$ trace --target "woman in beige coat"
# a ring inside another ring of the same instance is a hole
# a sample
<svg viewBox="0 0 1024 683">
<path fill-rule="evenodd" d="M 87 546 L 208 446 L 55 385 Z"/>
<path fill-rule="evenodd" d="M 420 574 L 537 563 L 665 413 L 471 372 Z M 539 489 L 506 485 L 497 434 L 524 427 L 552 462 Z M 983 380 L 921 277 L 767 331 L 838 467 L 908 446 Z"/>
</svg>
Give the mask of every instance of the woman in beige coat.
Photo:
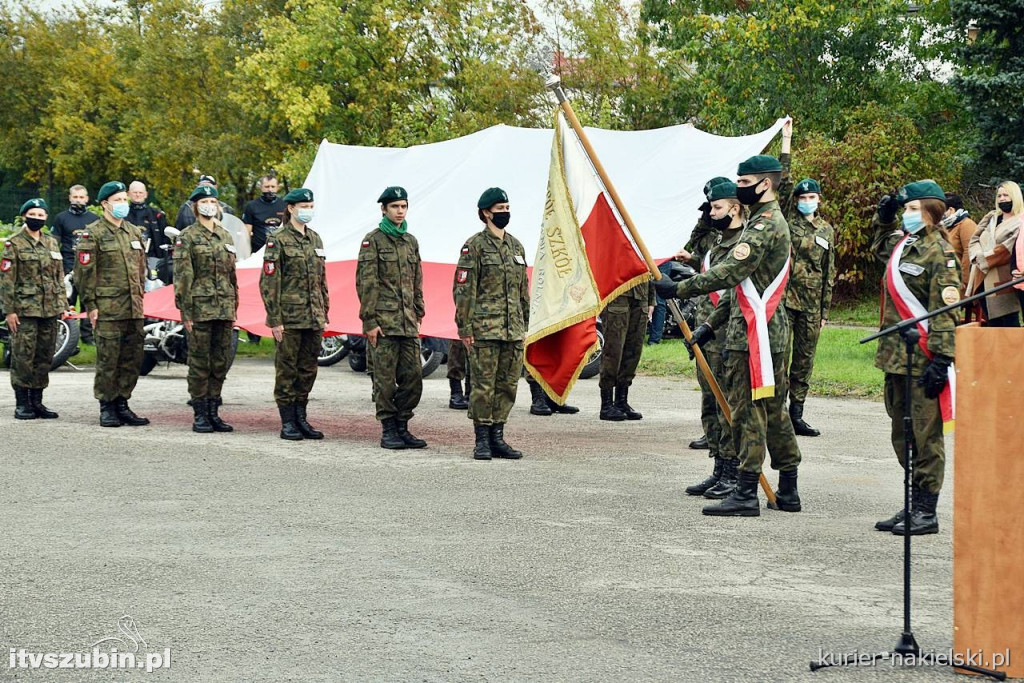
<svg viewBox="0 0 1024 683">
<path fill-rule="evenodd" d="M 969 242 L 969 256 L 971 264 L 971 271 L 966 293 L 970 295 L 995 288 L 1011 279 L 1011 255 L 1021 226 L 1020 215 L 1024 210 L 1024 200 L 1018 183 L 1005 181 L 996 188 L 996 210 L 988 213 L 979 221 L 977 230 Z M 1001 327 L 1020 327 L 1020 305 L 1012 287 L 986 297 L 983 302 L 989 326 Z"/>
</svg>

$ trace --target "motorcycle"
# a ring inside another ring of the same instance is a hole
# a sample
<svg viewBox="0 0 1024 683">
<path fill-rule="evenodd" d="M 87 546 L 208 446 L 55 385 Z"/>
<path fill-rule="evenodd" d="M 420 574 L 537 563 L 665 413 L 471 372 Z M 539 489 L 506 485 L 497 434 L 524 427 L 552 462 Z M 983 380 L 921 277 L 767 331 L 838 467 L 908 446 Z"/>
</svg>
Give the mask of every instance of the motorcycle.
<svg viewBox="0 0 1024 683">
<path fill-rule="evenodd" d="M 663 265 L 663 276 L 669 277 L 672 281 L 678 282 L 688 279 L 697 275 L 697 271 L 691 266 L 674 261 L 670 261 Z M 688 299 L 674 299 L 687 323 L 692 329 L 695 325 L 695 317 L 697 305 L 697 297 Z M 683 335 L 676 321 L 669 311 L 665 319 L 663 338 L 682 338 Z"/>
<path fill-rule="evenodd" d="M 326 336 L 322 339 L 321 349 L 317 365 L 324 366 L 334 365 L 347 357 L 351 369 L 355 372 L 366 372 L 368 368 L 365 337 L 358 335 L 344 335 Z M 425 379 L 431 374 L 443 363 L 447 362 L 447 354 L 448 340 L 431 337 L 421 337 L 421 348 L 422 375 Z"/>
<path fill-rule="evenodd" d="M 55 351 L 50 367 L 51 371 L 56 369 L 67 363 L 69 359 L 79 353 L 80 328 L 78 319 L 64 318 L 58 318 L 58 324 Z M 2 363 L 4 367 L 10 367 L 12 337 L 6 321 L 6 313 L 0 309 L 0 344 L 3 348 L 2 355 Z M 72 273 L 65 275 L 64 281 L 67 297 L 70 298 L 72 290 Z"/>
<path fill-rule="evenodd" d="M 187 364 L 188 350 L 186 331 L 183 322 L 177 321 L 146 318 L 144 325 L 144 353 L 140 371 L 141 376 L 147 375 L 160 363 L 172 363 Z M 168 226 L 164 231 L 171 243 L 161 246 L 165 253 L 158 261 L 155 268 L 149 270 L 147 275 L 146 291 L 151 291 L 173 283 L 173 245 L 180 231 Z M 239 328 L 232 329 L 232 344 L 228 360 L 228 368 L 232 365 L 236 354 L 239 337 Z"/>
</svg>

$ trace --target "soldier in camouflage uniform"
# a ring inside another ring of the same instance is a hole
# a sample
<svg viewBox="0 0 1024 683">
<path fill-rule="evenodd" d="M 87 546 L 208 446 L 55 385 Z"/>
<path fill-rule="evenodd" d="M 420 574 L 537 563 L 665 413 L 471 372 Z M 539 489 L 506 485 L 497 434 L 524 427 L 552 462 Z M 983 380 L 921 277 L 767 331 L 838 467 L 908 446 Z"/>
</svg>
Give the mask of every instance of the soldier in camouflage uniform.
<svg viewBox="0 0 1024 683">
<path fill-rule="evenodd" d="M 468 374 L 468 360 L 465 347 L 460 340 L 451 340 L 448 347 L 447 364 L 447 376 L 450 387 L 450 393 L 449 408 L 461 410 L 468 409 L 468 395 L 469 391 Z M 462 389 L 465 380 L 465 390 Z"/>
<path fill-rule="evenodd" d="M 314 217 L 314 200 L 312 190 L 297 187 L 284 197 L 286 208 L 284 225 L 269 236 L 265 247 L 260 289 L 267 315 L 266 323 L 271 329 L 276 343 L 274 395 L 282 422 L 281 438 L 286 440 L 323 439 L 323 434 L 307 422 L 308 398 L 316 379 L 321 342 L 329 308 L 329 297 L 326 279 L 326 255 L 321 237 L 307 225 Z"/>
<path fill-rule="evenodd" d="M 733 440 L 740 463 L 737 486 L 721 504 L 703 508 L 703 514 L 721 516 L 758 516 L 760 512 L 757 494 L 757 487 L 767 445 L 773 468 L 780 471 L 777 499 L 780 510 L 796 512 L 801 509 L 797 486 L 797 471 L 801 458 L 792 425 L 784 410 L 787 382 L 785 370 L 785 351 L 789 341 L 788 319 L 781 310 L 766 316 L 767 339 L 758 336 L 757 327 L 749 331 L 742 308 L 753 304 L 751 297 L 761 298 L 766 309 L 779 304 L 791 247 L 788 227 L 775 196 L 775 190 L 781 182 L 782 165 L 775 157 L 760 154 L 741 163 L 738 170 L 737 199 L 750 208 L 751 215 L 737 245 L 708 271 L 677 285 L 659 282 L 657 286 L 662 295 L 685 297 L 729 288 L 730 303 L 728 308 L 718 307 L 707 322 L 712 331 L 728 323 L 726 340 L 725 383 L 733 416 Z M 769 368 L 759 353 L 752 356 L 750 348 L 769 349 L 774 386 L 763 375 L 759 382 L 753 370 L 768 372 Z"/>
<path fill-rule="evenodd" d="M 41 232 L 47 218 L 47 206 L 43 198 L 28 200 L 20 209 L 24 221 L 24 228 L 7 239 L 0 260 L 0 308 L 4 312 L 12 340 L 10 380 L 16 396 L 15 419 L 57 418 L 59 414 L 48 409 L 42 402 L 55 349 L 58 320 L 68 305 L 63 281 L 62 259 L 58 242 L 51 236 Z"/>
<path fill-rule="evenodd" d="M 114 180 L 102 186 L 96 197 L 104 212 L 103 217 L 90 226 L 77 245 L 77 256 L 73 277 L 85 310 L 94 327 L 96 340 L 96 372 L 94 384 L 94 395 L 100 403 L 100 424 L 105 427 L 149 425 L 149 419 L 136 415 L 127 405 L 137 382 L 143 357 L 144 332 L 143 297 L 146 272 L 146 257 L 141 229 L 125 220 L 130 208 L 126 186 Z"/>
<path fill-rule="evenodd" d="M 702 392 L 702 410 L 701 417 L 714 465 L 712 475 L 700 483 L 685 488 L 687 495 L 701 495 L 710 499 L 726 498 L 736 484 L 738 463 L 730 425 L 720 407 L 708 381 L 702 372 L 697 373 Z M 737 244 L 744 225 L 744 209 L 736 197 L 736 185 L 729 180 L 710 187 L 708 197 L 711 206 L 709 221 L 720 237 L 710 250 L 704 265 L 712 266 L 728 255 Z M 699 345 L 711 370 L 725 393 L 724 335 L 718 339 L 707 322 L 718 306 L 729 307 L 728 292 L 720 291 L 701 296 L 695 316 L 698 325 L 694 331 L 689 345 Z"/>
<path fill-rule="evenodd" d="M 180 233 L 175 243 L 173 259 L 174 271 L 175 302 L 188 335 L 188 388 L 194 413 L 193 431 L 204 433 L 233 431 L 232 427 L 220 418 L 221 392 L 229 368 L 238 299 L 236 268 L 236 250 L 232 236 L 215 217 L 220 211 L 217 188 L 200 185 L 190 196 L 197 221 Z"/>
<path fill-rule="evenodd" d="M 652 281 L 648 280 L 635 285 L 609 302 L 602 313 L 604 340 L 601 357 L 599 383 L 601 400 L 600 419 L 613 421 L 640 420 L 643 416 L 628 404 L 628 391 L 637 369 L 644 344 L 644 333 L 655 304 L 655 293 Z"/>
<path fill-rule="evenodd" d="M 393 186 L 385 189 L 378 199 L 381 206 L 382 216 L 379 226 L 365 236 L 359 252 L 356 274 L 356 289 L 360 304 L 360 316 L 373 359 L 372 380 L 376 406 L 376 417 L 382 426 L 381 448 L 390 449 L 423 448 L 428 444 L 409 432 L 408 424 L 422 396 L 422 368 L 419 327 L 425 314 L 422 267 L 417 239 L 407 231 L 408 193 L 401 187 Z"/>
<path fill-rule="evenodd" d="M 835 230 L 817 212 L 821 197 L 821 187 L 817 181 L 809 178 L 802 180 L 793 187 L 789 175 L 789 146 L 791 138 L 791 122 L 784 129 L 782 162 L 783 168 L 783 179 L 780 193 L 781 205 L 789 226 L 793 253 L 790 279 L 785 296 L 786 313 L 789 319 L 792 338 L 789 374 L 789 415 L 797 435 L 815 437 L 821 433 L 803 420 L 804 405 L 808 392 L 817 344 L 830 307 L 835 279 Z"/>
<path fill-rule="evenodd" d="M 518 380 L 523 368 L 524 341 L 529 321 L 529 288 L 525 252 L 522 244 L 505 230 L 510 218 L 508 195 L 499 188 L 488 188 L 478 200 L 478 216 L 485 225 L 483 230 L 469 238 L 461 250 L 453 286 L 458 332 L 469 353 L 471 387 L 468 416 L 474 423 L 475 440 L 474 459 L 489 460 L 493 457 L 519 459 L 523 454 L 506 443 L 503 434 L 504 426 L 515 400 Z"/>
<path fill-rule="evenodd" d="M 875 366 L 885 373 L 884 395 L 886 408 L 891 420 L 891 442 L 902 467 L 905 445 L 903 421 L 910 399 L 913 408 L 914 464 L 910 531 L 912 535 L 938 533 L 936 507 L 944 476 L 943 420 L 938 399 L 948 381 L 948 373 L 953 362 L 956 312 L 949 312 L 928 320 L 927 338 L 921 340 L 927 351 L 913 354 L 911 397 L 905 395 L 907 360 L 905 343 L 899 334 L 891 334 L 878 339 Z M 909 292 L 923 308 L 930 311 L 959 302 L 960 264 L 951 246 L 945 239 L 940 226 L 945 210 L 945 194 L 934 181 L 919 181 L 903 187 L 897 197 L 887 196 L 880 203 L 873 221 L 874 236 L 871 248 L 879 260 L 896 270 Z M 893 291 L 883 283 L 885 293 L 881 327 L 887 328 L 904 320 L 893 301 Z M 877 529 L 903 535 L 908 527 L 902 509 L 893 516 L 876 524 Z M 903 205 L 902 229 L 896 218 L 899 203 Z M 899 259 L 898 265 L 889 263 L 894 257 Z M 895 251 L 902 241 L 901 254 Z"/>
</svg>

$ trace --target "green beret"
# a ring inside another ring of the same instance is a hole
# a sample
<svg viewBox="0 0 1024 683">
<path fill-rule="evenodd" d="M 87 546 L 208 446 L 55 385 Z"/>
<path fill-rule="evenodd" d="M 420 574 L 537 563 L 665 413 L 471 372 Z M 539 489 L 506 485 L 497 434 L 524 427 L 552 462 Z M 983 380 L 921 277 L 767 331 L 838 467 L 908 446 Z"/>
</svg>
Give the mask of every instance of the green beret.
<svg viewBox="0 0 1024 683">
<path fill-rule="evenodd" d="M 726 180 L 713 186 L 712 186 L 707 196 L 708 201 L 714 201 L 733 198 L 737 198 L 737 186 L 733 181 Z"/>
<path fill-rule="evenodd" d="M 780 172 L 783 170 L 781 162 L 775 157 L 770 155 L 756 155 L 739 164 L 737 175 L 740 176 L 762 174 L 776 172 Z"/>
<path fill-rule="evenodd" d="M 126 187 L 123 183 L 116 181 L 112 181 L 104 184 L 99 190 L 96 198 L 97 202 L 101 202 L 107 199 L 111 196 L 118 193 L 127 191 Z"/>
<path fill-rule="evenodd" d="M 813 179 L 808 178 L 800 181 L 794 188 L 793 195 L 797 196 L 810 193 L 821 194 L 821 188 L 818 182 Z"/>
<path fill-rule="evenodd" d="M 40 198 L 35 198 L 27 201 L 21 206 L 20 215 L 24 215 L 29 210 L 33 208 L 40 208 L 48 211 L 48 207 L 44 199 Z"/>
<path fill-rule="evenodd" d="M 283 199 L 285 203 L 292 204 L 306 202 L 313 202 L 314 200 L 312 191 L 305 188 L 296 188 L 287 193 Z"/>
<path fill-rule="evenodd" d="M 392 202 L 403 200 L 408 200 L 408 194 L 406 190 L 399 186 L 392 186 L 385 189 L 377 200 L 381 204 L 388 204 Z"/>
<path fill-rule="evenodd" d="M 478 200 L 478 209 L 489 209 L 496 204 L 508 202 L 509 200 L 506 192 L 500 188 L 496 187 L 486 189 Z"/>
<path fill-rule="evenodd" d="M 723 177 L 715 177 L 706 183 L 703 189 L 704 194 L 711 202 L 710 195 L 711 189 L 717 185 L 726 182 L 731 182 L 729 178 Z"/>
<path fill-rule="evenodd" d="M 937 199 L 945 203 L 946 199 L 945 194 L 939 185 L 933 180 L 922 180 L 905 185 L 900 189 L 897 195 L 897 199 L 901 205 L 913 200 L 929 199 L 927 198 Z"/>
<path fill-rule="evenodd" d="M 218 191 L 215 187 L 208 185 L 203 185 L 195 188 L 188 200 L 194 202 L 198 200 L 209 197 L 218 198 Z"/>
</svg>

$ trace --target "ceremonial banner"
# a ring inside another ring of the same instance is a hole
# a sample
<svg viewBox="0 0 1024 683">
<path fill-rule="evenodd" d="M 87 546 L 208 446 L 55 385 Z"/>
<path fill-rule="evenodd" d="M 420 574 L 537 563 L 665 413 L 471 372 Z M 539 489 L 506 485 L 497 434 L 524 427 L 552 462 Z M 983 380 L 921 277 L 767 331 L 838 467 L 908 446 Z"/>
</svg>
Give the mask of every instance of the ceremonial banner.
<svg viewBox="0 0 1024 683">
<path fill-rule="evenodd" d="M 525 363 L 528 370 L 553 400 L 562 405 L 591 353 L 597 348 L 596 317 L 606 303 L 634 285 L 650 278 L 647 267 L 620 218 L 612 209 L 611 203 L 576 135 L 560 111 L 556 115 L 548 178 L 548 187 L 533 273 L 530 320 L 526 341 Z"/>
</svg>

